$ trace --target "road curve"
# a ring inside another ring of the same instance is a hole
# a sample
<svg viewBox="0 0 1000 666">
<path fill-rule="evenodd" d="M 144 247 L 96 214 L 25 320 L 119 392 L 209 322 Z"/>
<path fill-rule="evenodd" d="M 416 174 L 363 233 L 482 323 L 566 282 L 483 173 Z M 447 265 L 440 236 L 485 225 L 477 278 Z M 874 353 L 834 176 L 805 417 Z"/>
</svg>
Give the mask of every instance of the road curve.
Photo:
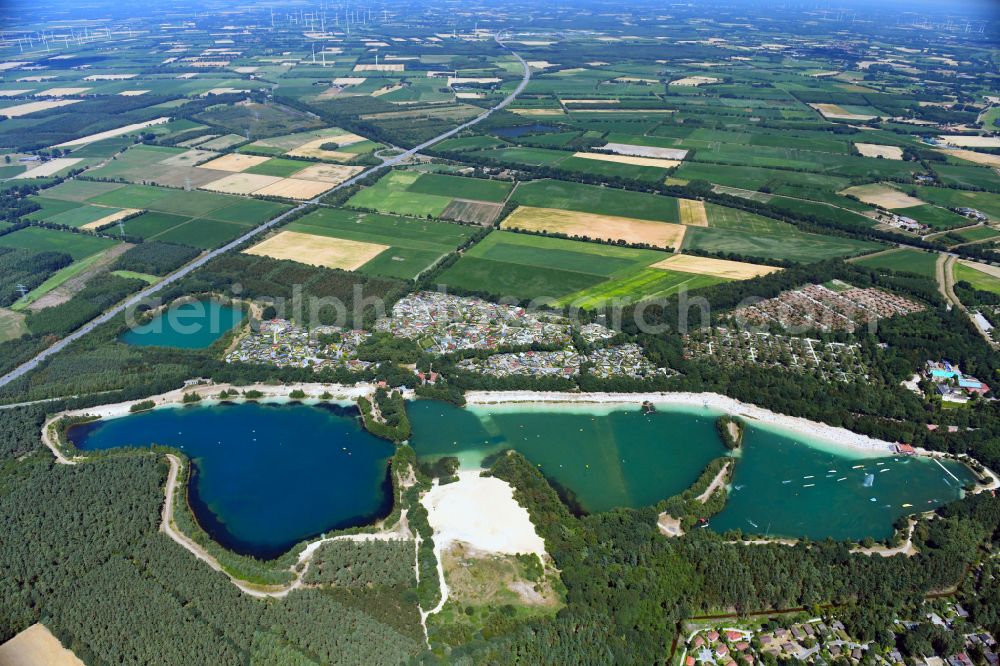
<svg viewBox="0 0 1000 666">
<path fill-rule="evenodd" d="M 137 304 L 204 265 L 213 259 L 231 250 L 267 230 L 281 223 L 284 219 L 318 203 L 321 198 L 337 190 L 350 186 L 374 173 L 401 163 L 423 150 L 483 121 L 495 112 L 508 106 L 524 89 L 530 81 L 530 67 L 519 54 L 509 49 L 500 38 L 502 30 L 494 35 L 495 41 L 514 55 L 523 67 L 523 78 L 513 92 L 497 104 L 476 117 L 448 131 L 385 161 L 380 165 L 372 167 L 315 198 L 300 204 L 271 220 L 262 224 L 225 245 L 209 252 L 165 277 L 159 282 L 144 289 L 82 326 L 44 350 L 31 359 L 0 378 L 0 387 L 8 384 L 36 368 L 45 360 Z"/>
</svg>

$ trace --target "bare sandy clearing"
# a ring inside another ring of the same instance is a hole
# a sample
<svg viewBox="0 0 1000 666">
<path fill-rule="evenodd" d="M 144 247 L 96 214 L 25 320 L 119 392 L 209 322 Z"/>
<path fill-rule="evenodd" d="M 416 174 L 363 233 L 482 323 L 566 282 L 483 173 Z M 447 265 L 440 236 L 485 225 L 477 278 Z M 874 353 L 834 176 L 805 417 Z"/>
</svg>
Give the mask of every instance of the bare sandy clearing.
<svg viewBox="0 0 1000 666">
<path fill-rule="evenodd" d="M 527 510 L 516 502 L 511 485 L 496 477 L 480 477 L 477 470 L 458 471 L 459 481 L 434 487 L 421 498 L 421 502 L 428 511 L 428 520 L 434 531 L 435 546 L 443 550 L 458 542 L 464 543 L 484 552 L 508 554 L 533 553 L 545 558 L 545 544 L 535 530 Z"/>
<path fill-rule="evenodd" d="M 378 97 L 394 92 L 403 88 L 402 84 L 396 84 L 381 88 L 371 93 L 371 97 Z"/>
<path fill-rule="evenodd" d="M 36 623 L 19 633 L 0 647 L 0 663 L 4 666 L 85 666 L 84 662 L 79 659 L 73 652 L 63 647 L 60 641 L 42 623 Z"/>
<path fill-rule="evenodd" d="M 512 112 L 524 116 L 546 116 L 565 115 L 565 111 L 560 108 L 541 109 L 521 108 L 517 108 L 513 109 L 508 109 Z"/>
<path fill-rule="evenodd" d="M 631 144 L 615 143 L 608 143 L 601 148 L 622 155 L 654 158 L 670 160 L 683 160 L 689 152 L 685 149 L 663 148 Z"/>
<path fill-rule="evenodd" d="M 770 274 L 783 269 L 777 267 L 704 257 L 688 255 L 675 255 L 651 265 L 652 268 L 699 274 L 737 280 L 743 280 Z"/>
<path fill-rule="evenodd" d="M 681 223 L 690 226 L 699 226 L 708 227 L 707 212 L 705 208 L 704 202 L 696 200 L 678 199 L 678 203 Z"/>
<path fill-rule="evenodd" d="M 255 174 L 233 173 L 229 175 L 201 186 L 201 189 L 216 191 L 232 194 L 249 194 L 282 180 L 280 177 Z"/>
<path fill-rule="evenodd" d="M 364 167 L 358 166 L 348 166 L 325 164 L 315 164 L 295 173 L 294 178 L 299 179 L 319 181 L 336 185 L 363 171 Z"/>
<path fill-rule="evenodd" d="M 368 79 L 364 77 L 338 77 L 333 80 L 333 84 L 339 86 L 348 86 L 359 85 L 365 82 Z"/>
<path fill-rule="evenodd" d="M 694 87 L 703 85 L 707 85 L 719 82 L 720 79 L 714 77 L 700 76 L 690 76 L 670 82 L 669 86 L 689 86 Z"/>
<path fill-rule="evenodd" d="M 135 96 L 140 96 L 146 94 L 150 92 L 149 90 L 126 90 L 118 93 L 119 96 L 124 96 L 128 97 Z"/>
<path fill-rule="evenodd" d="M 80 102 L 81 100 L 54 100 L 52 101 L 43 101 L 27 103 L 5 108 L 0 110 L 0 115 L 10 118 L 15 118 L 46 110 Z"/>
<path fill-rule="evenodd" d="M 681 247 L 686 229 L 683 225 L 623 217 L 593 214 L 557 209 L 520 206 L 502 222 L 501 227 L 505 229 L 512 228 L 565 234 L 571 236 L 619 240 L 636 244 L 646 244 L 657 247 L 670 248 Z"/>
<path fill-rule="evenodd" d="M 232 172 L 242 172 L 252 167 L 267 161 L 272 158 L 267 157 L 236 153 L 230 153 L 200 165 L 199 168 L 213 169 Z"/>
<path fill-rule="evenodd" d="M 79 227 L 84 230 L 95 230 L 106 225 L 108 225 L 118 221 L 136 213 L 142 212 L 142 209 L 126 208 L 119 211 L 115 212 L 95 221 Z"/>
<path fill-rule="evenodd" d="M 584 152 L 576 152 L 573 156 L 579 158 L 640 166 L 645 166 L 661 168 L 673 168 L 678 166 L 682 163 L 677 160 L 649 158 L 626 155 L 612 155 L 600 153 Z"/>
<path fill-rule="evenodd" d="M 906 208 L 926 204 L 921 200 L 917 199 L 886 185 L 875 184 L 851 187 L 843 190 L 839 194 L 846 195 L 851 195 L 866 203 L 888 209 Z"/>
<path fill-rule="evenodd" d="M 119 128 L 105 131 L 58 144 L 52 147 L 69 147 L 88 144 L 105 139 L 129 134 L 151 126 L 166 124 L 171 119 L 168 117 L 161 117 L 149 121 L 127 125 Z"/>
<path fill-rule="evenodd" d="M 847 111 L 841 107 L 835 104 L 811 103 L 808 105 L 821 113 L 825 118 L 832 119 L 839 119 L 865 121 L 875 118 L 875 116 L 871 115 L 854 114 Z"/>
<path fill-rule="evenodd" d="M 9 89 L 7 90 L 0 90 L 0 97 L 17 97 L 25 95 L 32 92 L 30 89 Z"/>
<path fill-rule="evenodd" d="M 854 144 L 861 156 L 876 158 L 881 157 L 885 159 L 902 160 L 903 156 L 903 151 L 901 147 L 864 143 L 856 143 Z"/>
<path fill-rule="evenodd" d="M 356 270 L 388 248 L 390 246 L 290 231 L 283 231 L 246 250 L 246 254 L 296 261 L 304 264 L 344 270 Z"/>
<path fill-rule="evenodd" d="M 306 200 L 314 198 L 333 188 L 332 183 L 316 180 L 307 180 L 296 178 L 285 178 L 255 191 L 254 194 L 265 196 L 274 196 L 302 200 Z"/>
</svg>

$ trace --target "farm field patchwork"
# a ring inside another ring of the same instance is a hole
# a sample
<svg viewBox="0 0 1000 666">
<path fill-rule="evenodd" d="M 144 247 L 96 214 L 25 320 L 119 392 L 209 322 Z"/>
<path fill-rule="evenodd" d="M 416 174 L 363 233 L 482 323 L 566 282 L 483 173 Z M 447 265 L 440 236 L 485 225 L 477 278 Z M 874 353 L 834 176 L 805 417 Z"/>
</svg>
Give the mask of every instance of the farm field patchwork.
<svg viewBox="0 0 1000 666">
<path fill-rule="evenodd" d="M 544 179 L 520 183 L 511 196 L 511 201 L 521 205 L 542 208 L 556 208 L 600 215 L 620 216 L 626 211 L 629 217 L 648 220 L 677 223 L 681 221 L 676 198 L 557 180 Z"/>
<path fill-rule="evenodd" d="M 744 257 L 756 257 L 774 260 L 785 260 L 797 262 L 811 262 L 854 255 L 883 248 L 881 244 L 869 241 L 807 233 L 788 233 L 762 234 L 733 229 L 707 227 L 689 227 L 685 237 L 683 249 L 696 249 L 714 253 L 731 254 Z"/>
<path fill-rule="evenodd" d="M 985 272 L 988 267 L 984 267 L 980 264 L 965 260 L 961 260 L 953 266 L 955 282 L 967 282 L 972 285 L 975 289 L 989 292 L 1000 295 L 1000 276 Z"/>
<path fill-rule="evenodd" d="M 355 270 L 388 249 L 388 246 L 370 243 L 284 230 L 244 251 L 247 254 L 290 260 L 309 265 L 348 270 Z"/>
<path fill-rule="evenodd" d="M 410 216 L 442 218 L 456 199 L 463 201 L 478 201 L 487 204 L 497 204 L 506 198 L 513 186 L 509 182 L 469 178 L 431 173 L 422 173 L 411 170 L 392 170 L 373 185 L 365 188 L 349 199 L 345 206 Z M 454 208 L 450 211 L 451 219 L 462 219 L 462 215 L 481 215 L 493 219 L 499 211 L 494 207 L 489 206 L 476 214 Z"/>
<path fill-rule="evenodd" d="M 551 233 L 611 242 L 620 241 L 634 245 L 646 245 L 664 249 L 678 248 L 682 244 L 686 227 L 683 225 L 607 215 L 601 215 L 556 209 L 519 206 L 501 223 L 501 228 Z"/>
<path fill-rule="evenodd" d="M 900 248 L 857 259 L 852 263 L 869 268 L 914 273 L 927 278 L 934 278 L 936 274 L 936 266 L 939 254 L 906 248 Z"/>
<path fill-rule="evenodd" d="M 0 246 L 33 250 L 38 251 L 53 251 L 66 253 L 76 260 L 95 254 L 115 244 L 116 241 L 87 234 L 36 227 L 26 227 L 16 231 L 0 236 Z"/>
</svg>

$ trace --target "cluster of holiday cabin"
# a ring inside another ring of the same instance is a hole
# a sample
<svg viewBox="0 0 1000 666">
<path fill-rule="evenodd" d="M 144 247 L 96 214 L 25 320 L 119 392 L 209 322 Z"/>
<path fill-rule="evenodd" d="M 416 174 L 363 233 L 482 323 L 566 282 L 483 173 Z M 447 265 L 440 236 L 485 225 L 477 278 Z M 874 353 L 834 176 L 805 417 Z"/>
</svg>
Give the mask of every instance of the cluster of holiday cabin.
<svg viewBox="0 0 1000 666">
<path fill-rule="evenodd" d="M 985 396 L 990 390 L 988 386 L 976 378 L 962 373 L 958 365 L 945 360 L 939 362 L 933 361 L 927 361 L 924 373 L 925 378 L 932 382 L 937 392 L 943 400 L 951 402 L 962 403 L 968 402 L 971 398 Z"/>
</svg>

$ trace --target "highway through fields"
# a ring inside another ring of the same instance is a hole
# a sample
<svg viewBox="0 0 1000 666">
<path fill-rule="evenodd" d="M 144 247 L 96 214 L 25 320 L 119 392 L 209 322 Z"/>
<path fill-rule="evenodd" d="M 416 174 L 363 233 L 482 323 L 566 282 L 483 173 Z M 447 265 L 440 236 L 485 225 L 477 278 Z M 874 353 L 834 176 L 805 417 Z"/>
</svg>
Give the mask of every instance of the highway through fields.
<svg viewBox="0 0 1000 666">
<path fill-rule="evenodd" d="M 44 361 L 107 322 L 171 284 L 181 279 L 217 257 L 237 247 L 256 236 L 309 207 L 320 203 L 320 199 L 335 191 L 352 185 L 376 172 L 400 164 L 423 150 L 483 121 L 495 112 L 506 107 L 524 90 L 531 78 L 530 68 L 523 58 L 504 44 L 501 38 L 502 31 L 493 36 L 496 42 L 516 57 L 523 69 L 523 77 L 516 89 L 497 104 L 476 117 L 450 130 L 400 154 L 389 158 L 380 165 L 372 167 L 315 198 L 300 204 L 280 215 L 264 223 L 225 245 L 207 253 L 125 300 L 48 347 L 31 359 L 0 378 L 0 388 L 10 383 L 35 369 Z"/>
</svg>

